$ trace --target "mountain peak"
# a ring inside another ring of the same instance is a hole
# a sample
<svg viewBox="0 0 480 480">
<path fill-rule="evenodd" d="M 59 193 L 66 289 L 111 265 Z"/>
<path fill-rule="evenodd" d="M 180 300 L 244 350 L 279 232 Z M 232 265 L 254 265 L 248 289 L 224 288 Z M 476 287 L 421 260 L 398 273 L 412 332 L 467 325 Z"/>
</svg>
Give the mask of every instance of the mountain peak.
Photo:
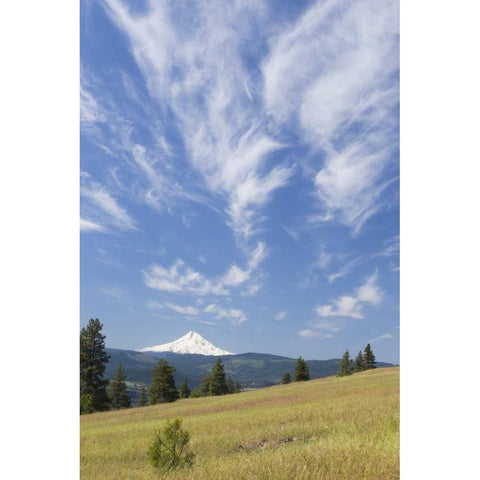
<svg viewBox="0 0 480 480">
<path fill-rule="evenodd" d="M 182 354 L 194 354 L 218 356 L 223 355 L 233 355 L 233 353 L 223 350 L 215 346 L 192 329 L 183 336 L 172 342 L 154 346 L 138 349 L 139 352 L 170 352 Z"/>
</svg>

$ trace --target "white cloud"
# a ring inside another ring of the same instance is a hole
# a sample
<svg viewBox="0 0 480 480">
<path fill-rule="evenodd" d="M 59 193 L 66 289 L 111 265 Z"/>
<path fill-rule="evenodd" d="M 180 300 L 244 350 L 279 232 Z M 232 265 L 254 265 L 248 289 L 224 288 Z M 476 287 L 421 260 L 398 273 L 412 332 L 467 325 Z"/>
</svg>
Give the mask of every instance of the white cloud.
<svg viewBox="0 0 480 480">
<path fill-rule="evenodd" d="M 229 267 L 224 275 L 210 279 L 186 264 L 180 259 L 176 259 L 172 265 L 168 268 L 155 264 L 150 267 L 148 271 L 143 271 L 145 284 L 150 288 L 168 292 L 181 293 L 188 293 L 196 295 L 205 295 L 209 294 L 220 295 L 225 295 L 229 294 L 229 287 L 234 287 L 245 286 L 246 290 L 242 293 L 246 295 L 252 295 L 256 294 L 261 286 L 259 282 L 259 277 L 255 276 L 255 272 L 266 255 L 266 248 L 264 242 L 258 242 L 256 248 L 251 252 L 247 261 L 247 268 L 243 269 L 234 264 Z"/>
<path fill-rule="evenodd" d="M 220 319 L 226 318 L 230 320 L 232 324 L 237 326 L 243 323 L 247 320 L 247 316 L 243 310 L 239 309 L 225 309 L 215 304 L 210 304 L 204 308 L 204 313 L 211 313 L 215 315 L 215 318 Z"/>
<path fill-rule="evenodd" d="M 314 322 L 313 327 L 319 330 L 323 330 L 332 332 L 336 332 L 340 331 L 340 328 L 335 324 L 331 322 L 325 321 L 322 321 L 318 322 Z"/>
<path fill-rule="evenodd" d="M 334 255 L 326 251 L 324 246 L 322 244 L 320 247 L 320 251 L 316 264 L 321 270 L 324 270 L 328 268 L 332 261 L 334 257 Z"/>
<path fill-rule="evenodd" d="M 300 233 L 291 228 L 287 228 L 285 225 L 281 224 L 281 226 L 285 231 L 294 241 L 298 241 L 300 237 Z"/>
<path fill-rule="evenodd" d="M 335 336 L 334 335 L 314 330 L 308 329 L 303 329 L 305 330 L 300 330 L 298 333 L 299 336 L 303 338 L 314 338 L 325 339 L 332 338 Z"/>
<path fill-rule="evenodd" d="M 103 226 L 99 224 L 92 221 L 81 218 L 80 219 L 80 231 L 83 232 L 105 232 L 106 228 Z"/>
<path fill-rule="evenodd" d="M 375 343 L 382 340 L 387 339 L 393 338 L 393 335 L 391 334 L 384 334 L 377 337 L 371 339 L 366 343 Z"/>
<path fill-rule="evenodd" d="M 229 267 L 223 278 L 222 283 L 227 286 L 237 286 L 242 284 L 251 278 L 253 272 L 255 271 L 266 255 L 266 246 L 264 242 L 258 242 L 256 247 L 250 254 L 247 264 L 247 268 L 243 269 L 234 264 Z"/>
<path fill-rule="evenodd" d="M 398 254 L 400 246 L 400 242 L 399 235 L 396 235 L 396 236 L 386 239 L 384 243 L 384 248 L 381 250 L 376 254 L 373 256 L 389 257 Z"/>
<path fill-rule="evenodd" d="M 145 284 L 150 288 L 168 292 L 181 293 L 188 293 L 198 295 L 205 295 L 209 294 L 222 295 L 228 294 L 228 291 L 221 286 L 218 282 L 213 282 L 192 268 L 186 265 L 181 259 L 176 259 L 170 268 L 165 268 L 159 265 L 152 265 L 148 271 L 143 271 Z"/>
<path fill-rule="evenodd" d="M 358 257 L 344 263 L 337 271 L 330 273 L 326 274 L 326 277 L 329 283 L 332 283 L 339 278 L 343 277 L 348 274 L 349 274 L 352 269 L 363 261 L 365 259 L 361 257 Z"/>
<path fill-rule="evenodd" d="M 363 302 L 368 303 L 372 305 L 376 305 L 380 303 L 382 299 L 382 292 L 376 283 L 378 278 L 377 271 L 372 276 L 368 277 L 365 283 L 357 289 L 357 297 L 359 302 Z"/>
<path fill-rule="evenodd" d="M 363 309 L 365 304 L 377 305 L 381 302 L 383 295 L 381 290 L 376 283 L 378 278 L 377 271 L 367 279 L 361 286 L 356 289 L 355 295 L 347 295 L 341 296 L 333 300 L 331 304 L 327 305 L 318 305 L 315 310 L 319 317 L 348 317 L 360 319 L 364 319 Z"/>
<path fill-rule="evenodd" d="M 121 291 L 118 289 L 114 287 L 108 287 L 104 288 L 100 288 L 99 291 L 107 295 L 112 296 L 119 299 L 123 296 Z"/>
<path fill-rule="evenodd" d="M 282 320 L 286 317 L 287 313 L 287 311 L 281 311 L 277 313 L 274 318 L 278 321 L 278 320 Z"/>
<path fill-rule="evenodd" d="M 199 311 L 199 310 L 194 307 L 190 306 L 186 306 L 178 305 L 166 302 L 165 305 L 172 310 L 182 314 L 185 315 L 194 316 L 198 315 Z"/>
<path fill-rule="evenodd" d="M 305 140 L 324 157 L 324 163 L 314 176 L 314 187 L 325 217 L 337 219 L 358 232 L 366 221 L 383 207 L 382 195 L 392 179 L 389 170 L 393 152 L 397 145 L 398 65 L 398 2 L 386 2 L 382 0 L 360 0 L 353 2 L 346 0 L 315 2 L 293 25 L 271 41 L 271 51 L 263 65 L 265 105 L 280 126 L 298 127 Z"/>
<path fill-rule="evenodd" d="M 89 218 L 83 220 L 91 224 L 95 224 L 105 228 L 105 225 L 117 228 L 123 230 L 136 230 L 135 221 L 131 218 L 126 209 L 122 208 L 111 194 L 107 190 L 104 186 L 97 182 L 89 179 L 88 177 L 82 177 L 81 194 L 83 198 L 81 206 L 83 211 Z"/>
<path fill-rule="evenodd" d="M 204 4 L 200 2 L 192 3 L 186 8 L 177 8 L 175 3 L 149 2 L 147 11 L 140 14 L 130 12 L 126 3 L 118 0 L 105 0 L 106 10 L 114 22 L 127 36 L 132 54 L 143 76 L 151 97 L 159 111 L 155 116 L 161 118 L 161 113 L 168 108 L 173 114 L 186 148 L 188 162 L 199 173 L 211 195 L 224 198 L 228 223 L 240 239 L 248 239 L 259 231 L 262 221 L 261 210 L 270 200 L 275 191 L 287 184 L 292 174 L 292 168 L 274 161 L 270 154 L 284 147 L 283 143 L 273 138 L 267 129 L 263 111 L 259 107 L 261 100 L 257 92 L 262 80 L 252 77 L 244 61 L 245 47 L 250 47 L 257 34 L 254 25 L 268 14 L 261 2 L 225 4 L 221 1 Z M 195 25 L 191 25 L 191 18 L 195 18 Z M 249 44 L 245 45 L 245 38 L 249 38 Z"/>
<path fill-rule="evenodd" d="M 96 124 L 105 121 L 105 117 L 100 106 L 97 101 L 91 93 L 91 92 L 87 90 L 85 84 L 80 86 L 80 116 L 81 128 L 84 130 L 88 130 L 95 131 L 96 127 Z"/>
<path fill-rule="evenodd" d="M 358 298 L 350 296 L 342 296 L 332 301 L 332 305 L 317 305 L 316 310 L 317 314 L 321 317 L 348 317 L 362 319 L 364 317 L 361 311 L 361 306 L 358 300 Z"/>
</svg>

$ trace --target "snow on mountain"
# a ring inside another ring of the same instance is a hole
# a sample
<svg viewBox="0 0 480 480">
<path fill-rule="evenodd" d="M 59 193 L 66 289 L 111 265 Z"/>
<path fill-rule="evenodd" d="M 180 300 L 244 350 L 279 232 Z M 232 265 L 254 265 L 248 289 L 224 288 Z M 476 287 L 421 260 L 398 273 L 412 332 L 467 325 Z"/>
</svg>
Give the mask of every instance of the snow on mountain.
<svg viewBox="0 0 480 480">
<path fill-rule="evenodd" d="M 141 348 L 136 351 L 141 352 L 171 352 L 181 354 L 194 354 L 220 356 L 221 355 L 232 355 L 234 354 L 216 347 L 211 343 L 196 332 L 190 330 L 187 334 L 172 342 L 154 346 Z"/>
</svg>

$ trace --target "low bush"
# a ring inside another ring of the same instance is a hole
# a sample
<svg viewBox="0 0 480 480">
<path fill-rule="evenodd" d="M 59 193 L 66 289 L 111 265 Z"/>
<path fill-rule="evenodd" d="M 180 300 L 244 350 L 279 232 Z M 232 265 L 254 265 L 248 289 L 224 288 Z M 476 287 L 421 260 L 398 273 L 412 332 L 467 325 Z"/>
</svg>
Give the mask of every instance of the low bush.
<svg viewBox="0 0 480 480">
<path fill-rule="evenodd" d="M 155 438 L 148 451 L 148 459 L 154 468 L 164 471 L 179 468 L 192 467 L 193 461 L 194 453 L 189 450 L 187 446 L 190 439 L 190 433 L 181 429 L 182 422 L 182 418 L 175 418 L 173 419 L 168 419 L 166 424 L 162 431 L 156 432 Z"/>
</svg>

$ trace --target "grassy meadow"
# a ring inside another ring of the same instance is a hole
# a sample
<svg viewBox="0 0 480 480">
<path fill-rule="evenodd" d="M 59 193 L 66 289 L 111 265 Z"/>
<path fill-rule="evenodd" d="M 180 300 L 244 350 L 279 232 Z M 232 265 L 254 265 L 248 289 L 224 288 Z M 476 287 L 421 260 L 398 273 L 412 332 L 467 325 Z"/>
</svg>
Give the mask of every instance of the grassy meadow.
<svg viewBox="0 0 480 480">
<path fill-rule="evenodd" d="M 310 479 L 399 479 L 399 368 L 382 368 L 339 378 L 333 377 L 266 388 L 233 395 L 180 400 L 174 403 L 81 416 L 81 480 L 201 479 L 206 480 L 268 479 L 277 480 Z M 191 433 L 190 447 L 196 454 L 193 468 L 169 473 L 164 475 L 157 473 L 146 460 L 146 452 L 153 439 L 154 432 L 163 427 L 166 418 L 183 416 L 183 428 Z"/>
</svg>

